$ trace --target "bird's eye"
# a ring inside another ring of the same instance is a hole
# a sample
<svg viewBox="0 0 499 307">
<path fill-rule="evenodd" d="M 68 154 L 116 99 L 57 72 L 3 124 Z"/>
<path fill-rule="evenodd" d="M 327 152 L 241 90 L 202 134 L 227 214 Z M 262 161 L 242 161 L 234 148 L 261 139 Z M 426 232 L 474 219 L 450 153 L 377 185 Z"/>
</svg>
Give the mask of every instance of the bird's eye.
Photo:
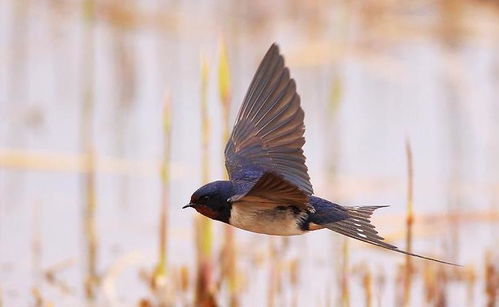
<svg viewBox="0 0 499 307">
<path fill-rule="evenodd" d="M 202 199 L 204 200 L 208 200 L 209 198 L 209 196 L 203 196 Z"/>
</svg>

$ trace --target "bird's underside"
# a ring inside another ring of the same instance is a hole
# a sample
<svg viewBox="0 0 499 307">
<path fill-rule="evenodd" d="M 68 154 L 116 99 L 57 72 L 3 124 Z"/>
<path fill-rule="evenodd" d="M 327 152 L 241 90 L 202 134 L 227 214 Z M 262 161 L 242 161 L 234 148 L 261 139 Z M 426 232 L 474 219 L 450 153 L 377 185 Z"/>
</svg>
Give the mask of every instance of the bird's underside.
<svg viewBox="0 0 499 307">
<path fill-rule="evenodd" d="M 377 231 L 371 221 L 374 210 L 388 206 L 357 206 L 345 207 L 311 195 L 309 200 L 313 208 L 313 212 L 306 210 L 300 209 L 293 205 L 282 204 L 271 207 L 257 199 L 253 200 L 249 199 L 245 202 L 234 202 L 232 206 L 230 224 L 238 228 L 257 233 L 284 236 L 300 235 L 315 230 L 328 229 L 349 237 L 380 247 L 408 255 L 445 264 L 456 265 L 451 263 L 401 250 L 397 247 L 385 242 L 383 237 L 379 236 Z"/>
</svg>

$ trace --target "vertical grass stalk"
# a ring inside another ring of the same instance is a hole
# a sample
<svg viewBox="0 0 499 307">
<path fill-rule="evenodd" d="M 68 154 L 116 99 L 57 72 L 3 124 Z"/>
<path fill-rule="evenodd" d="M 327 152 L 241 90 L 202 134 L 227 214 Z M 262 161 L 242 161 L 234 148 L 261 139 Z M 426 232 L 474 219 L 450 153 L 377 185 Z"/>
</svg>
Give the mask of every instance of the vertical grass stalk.
<svg viewBox="0 0 499 307">
<path fill-rule="evenodd" d="M 196 244 L 197 254 L 197 268 L 196 295 L 195 299 L 196 305 L 200 305 L 207 306 L 214 299 L 212 275 L 212 256 L 213 234 L 211 219 L 199 214 L 195 218 Z M 203 184 L 209 182 L 209 159 L 210 125 L 208 111 L 208 92 L 209 66 L 206 58 L 201 57 L 201 68 L 200 72 L 201 78 L 201 118 L 202 166 L 202 180 Z"/>
<path fill-rule="evenodd" d="M 229 135 L 230 106 L 231 98 L 231 85 L 229 64 L 226 46 L 223 41 L 220 44 L 220 48 L 218 74 L 220 100 L 222 105 L 223 125 L 223 145 L 227 142 Z M 236 259 L 233 228 L 226 224 L 224 229 L 225 237 L 223 255 L 224 253 L 223 264 L 225 274 L 224 278 L 227 280 L 229 288 L 229 296 L 230 306 L 238 306 L 237 287 L 237 282 Z"/>
<path fill-rule="evenodd" d="M 159 237 L 158 262 L 154 271 L 152 281 L 153 288 L 156 290 L 163 291 L 166 285 L 167 267 L 167 256 L 168 234 L 168 220 L 169 198 L 169 185 L 170 181 L 169 177 L 171 144 L 171 119 L 172 109 L 170 95 L 166 93 L 163 109 L 163 116 L 162 120 L 163 124 L 163 155 L 160 173 L 161 177 L 161 201 L 159 225 Z M 167 303 L 163 301 L 164 295 L 158 295 L 159 301 L 160 303 Z"/>
<path fill-rule="evenodd" d="M 349 307 L 350 305 L 349 281 L 349 276 L 350 272 L 349 265 L 349 238 L 343 238 L 342 253 L 342 263 L 340 280 L 341 282 L 341 307 Z"/>
<path fill-rule="evenodd" d="M 83 3 L 83 16 L 84 24 L 83 35 L 84 45 L 87 51 L 83 55 L 82 63 L 83 85 L 83 103 L 81 115 L 81 141 L 82 151 L 86 153 L 84 163 L 88 172 L 83 175 L 82 182 L 83 197 L 84 201 L 83 216 L 83 221 L 85 244 L 86 251 L 85 255 L 86 263 L 86 271 L 84 281 L 85 297 L 91 301 L 95 300 L 99 280 L 97 272 L 97 246 L 96 219 L 95 168 L 95 161 L 94 157 L 95 153 L 93 135 L 92 131 L 93 125 L 94 101 L 94 35 L 93 31 L 95 15 L 95 4 L 94 0 L 85 0 Z"/>
<path fill-rule="evenodd" d="M 407 160 L 407 204 L 406 227 L 406 249 L 410 254 L 412 251 L 412 244 L 414 215 L 413 210 L 413 167 L 412 150 L 411 145 L 409 140 L 406 140 L 405 148 Z M 404 275 L 403 306 L 410 306 L 411 291 L 412 279 L 412 262 L 411 256 L 407 255 L 406 254 Z"/>
</svg>

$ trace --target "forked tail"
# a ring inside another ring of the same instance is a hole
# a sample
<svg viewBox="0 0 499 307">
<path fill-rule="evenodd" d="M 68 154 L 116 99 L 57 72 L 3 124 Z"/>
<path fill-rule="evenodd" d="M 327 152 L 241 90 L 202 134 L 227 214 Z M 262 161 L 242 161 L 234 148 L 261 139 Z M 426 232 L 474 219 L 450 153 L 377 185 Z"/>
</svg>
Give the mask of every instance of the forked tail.
<svg viewBox="0 0 499 307">
<path fill-rule="evenodd" d="M 386 206 L 365 206 L 359 207 L 344 207 L 350 217 L 339 221 L 321 225 L 329 229 L 344 235 L 370 244 L 408 255 L 449 265 L 460 266 L 460 265 L 432 258 L 412 253 L 399 249 L 395 246 L 384 242 L 384 238 L 378 235 L 374 225 L 372 225 L 370 219 L 374 211 L 379 208 L 388 207 Z"/>
</svg>

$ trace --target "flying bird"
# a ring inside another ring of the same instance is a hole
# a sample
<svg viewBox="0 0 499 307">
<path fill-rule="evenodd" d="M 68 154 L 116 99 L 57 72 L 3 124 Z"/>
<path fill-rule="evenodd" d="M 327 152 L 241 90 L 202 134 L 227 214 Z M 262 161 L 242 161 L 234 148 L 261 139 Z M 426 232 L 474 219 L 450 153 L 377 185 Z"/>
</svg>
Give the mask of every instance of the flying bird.
<svg viewBox="0 0 499 307">
<path fill-rule="evenodd" d="M 305 142 L 304 112 L 300 105 L 300 97 L 297 92 L 295 82 L 292 78 L 277 45 L 273 43 L 258 67 L 241 106 L 232 132 L 225 149 L 225 164 L 230 180 L 211 182 L 201 187 L 192 194 L 189 204 L 182 208 L 192 207 L 206 217 L 226 223 L 238 228 L 257 233 L 282 236 L 299 235 L 321 229 L 328 229 L 349 237 L 380 247 L 405 254 L 442 263 L 454 265 L 448 262 L 404 251 L 393 245 L 386 243 L 376 230 L 370 219 L 375 210 L 387 206 L 343 206 L 314 195 L 302 147 Z"/>
</svg>

